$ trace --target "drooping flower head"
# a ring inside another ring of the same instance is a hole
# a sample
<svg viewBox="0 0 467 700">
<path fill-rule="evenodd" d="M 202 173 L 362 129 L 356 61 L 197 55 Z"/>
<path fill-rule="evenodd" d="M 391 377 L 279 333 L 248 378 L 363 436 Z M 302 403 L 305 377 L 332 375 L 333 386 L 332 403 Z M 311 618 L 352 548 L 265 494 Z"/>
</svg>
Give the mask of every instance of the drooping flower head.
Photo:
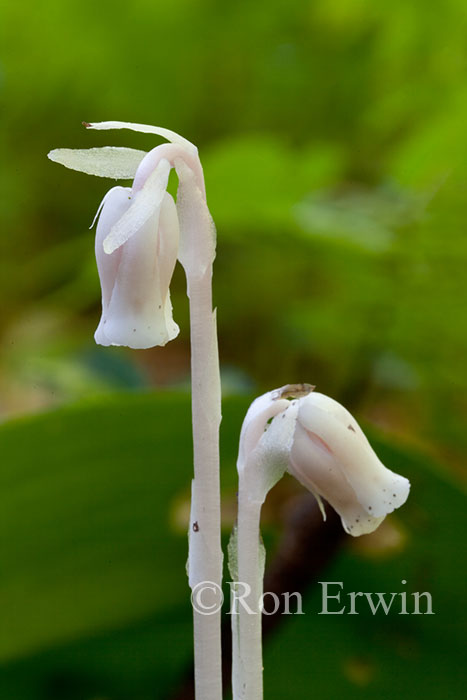
<svg viewBox="0 0 467 700">
<path fill-rule="evenodd" d="M 84 149 L 56 149 L 47 154 L 50 159 L 72 169 L 94 175 L 116 179 L 133 179 L 132 187 L 114 187 L 104 196 L 96 216 L 98 220 L 95 245 L 97 265 L 102 288 L 102 316 L 95 334 L 95 341 L 102 345 L 123 345 L 133 348 L 147 348 L 157 345 L 164 345 L 178 334 L 179 328 L 173 319 L 169 288 L 177 257 L 185 268 L 188 282 L 201 278 L 207 273 L 215 256 L 215 229 L 206 202 L 203 173 L 196 146 L 174 132 L 162 128 L 123 122 L 102 122 L 84 125 L 90 129 L 128 129 L 161 136 L 171 142 L 157 146 L 147 153 L 129 148 L 111 147 Z M 166 190 L 171 167 L 176 169 L 179 181 L 176 203 Z"/>
<path fill-rule="evenodd" d="M 322 497 L 340 514 L 343 526 L 347 533 L 356 536 L 371 532 L 377 528 L 386 516 L 405 502 L 411 485 L 407 479 L 389 470 L 381 463 L 355 419 L 340 403 L 316 391 L 309 385 L 291 385 L 260 396 L 250 407 L 243 424 L 240 442 L 238 469 L 250 498 L 263 503 L 267 493 L 287 470 L 315 495 L 325 517 Z"/>
</svg>

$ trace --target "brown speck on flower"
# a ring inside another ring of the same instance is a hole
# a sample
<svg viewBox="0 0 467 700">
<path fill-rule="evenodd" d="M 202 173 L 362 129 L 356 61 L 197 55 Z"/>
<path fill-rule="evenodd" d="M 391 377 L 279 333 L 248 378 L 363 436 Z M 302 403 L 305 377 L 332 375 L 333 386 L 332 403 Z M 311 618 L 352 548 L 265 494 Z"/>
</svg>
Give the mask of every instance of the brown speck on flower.
<svg viewBox="0 0 467 700">
<path fill-rule="evenodd" d="M 196 520 L 193 524 L 192 528 L 194 532 L 198 532 L 199 530 L 199 525 L 197 521 Z"/>
<path fill-rule="evenodd" d="M 290 384 L 283 387 L 277 391 L 277 398 L 282 398 L 289 399 L 298 398 L 306 396 L 314 390 L 316 386 L 305 383 L 299 384 Z"/>
</svg>

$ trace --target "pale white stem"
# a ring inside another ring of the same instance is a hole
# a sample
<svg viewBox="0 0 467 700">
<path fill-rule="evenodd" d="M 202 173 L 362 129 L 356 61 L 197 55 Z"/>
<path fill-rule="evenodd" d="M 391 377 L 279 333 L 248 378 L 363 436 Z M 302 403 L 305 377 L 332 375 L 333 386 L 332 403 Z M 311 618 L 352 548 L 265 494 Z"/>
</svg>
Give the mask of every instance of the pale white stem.
<svg viewBox="0 0 467 700">
<path fill-rule="evenodd" d="M 194 479 L 192 483 L 192 497 L 189 544 L 190 548 L 189 559 L 190 584 L 193 590 L 205 582 L 212 582 L 220 595 L 222 578 L 222 554 L 220 538 L 219 432 L 221 413 L 221 403 L 219 365 L 215 314 L 212 309 L 212 264 L 201 279 L 188 279 L 188 289 L 190 304 L 192 387 L 192 410 L 194 454 Z M 220 608 L 211 614 L 203 614 L 193 605 L 194 623 L 195 692 L 197 700 L 220 700 L 222 696 L 222 670 L 221 659 Z M 216 606 L 221 596 L 214 596 L 209 604 Z"/>
<path fill-rule="evenodd" d="M 233 656 L 232 661 L 232 683 L 234 700 L 262 700 L 263 691 L 262 636 L 262 608 L 265 550 L 260 538 L 260 522 L 261 508 L 269 491 L 284 474 L 294 433 L 298 407 L 296 402 L 286 400 L 294 396 L 308 394 L 311 389 L 308 385 L 289 385 L 259 397 L 253 402 L 247 413 L 242 427 L 237 465 L 239 477 L 238 510 L 237 526 L 229 548 L 231 574 L 238 580 L 235 613 L 232 617 Z"/>
<path fill-rule="evenodd" d="M 241 476 L 240 476 L 238 501 L 237 544 L 238 581 L 236 594 L 240 600 L 236 600 L 235 610 L 232 616 L 232 683 L 234 700 L 261 700 L 263 696 L 262 631 L 262 621 L 261 604 L 263 589 L 264 563 L 264 548 L 260 540 L 260 525 L 261 503 L 250 500 Z"/>
</svg>

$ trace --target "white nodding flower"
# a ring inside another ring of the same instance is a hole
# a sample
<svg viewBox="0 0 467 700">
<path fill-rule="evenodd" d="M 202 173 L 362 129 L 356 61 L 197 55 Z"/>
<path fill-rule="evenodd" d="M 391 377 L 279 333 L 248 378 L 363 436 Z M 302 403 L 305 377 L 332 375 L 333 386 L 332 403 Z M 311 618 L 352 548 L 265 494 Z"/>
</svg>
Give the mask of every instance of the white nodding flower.
<svg viewBox="0 0 467 700">
<path fill-rule="evenodd" d="M 95 334 L 95 341 L 102 345 L 122 345 L 134 348 L 146 348 L 165 344 L 177 336 L 179 329 L 173 319 L 169 288 L 177 257 L 184 267 L 189 280 L 201 279 L 215 258 L 215 230 L 206 202 L 203 173 L 196 146 L 172 131 L 158 127 L 122 122 L 102 122 L 84 125 L 91 130 L 128 129 L 161 136 L 171 142 L 157 146 L 148 152 L 128 148 L 112 147 L 81 149 L 56 149 L 47 154 L 50 159 L 72 169 L 98 176 L 116 179 L 133 179 L 132 188 L 116 186 L 107 192 L 95 216 L 98 220 L 95 243 L 97 264 L 102 290 L 102 317 Z M 179 181 L 176 205 L 166 190 L 171 167 L 176 169 Z"/>
<path fill-rule="evenodd" d="M 377 528 L 386 515 L 402 505 L 407 499 L 410 487 L 408 480 L 386 468 L 379 459 L 353 416 L 338 402 L 322 394 L 313 391 L 309 385 L 291 385 L 264 395 L 255 401 L 249 409 L 242 428 L 238 467 L 251 499 L 263 502 L 268 491 L 287 470 L 315 495 L 321 507 L 321 498 L 325 499 L 337 512 L 347 533 L 356 536 L 371 532 Z"/>
<path fill-rule="evenodd" d="M 179 328 L 172 318 L 172 308 L 170 300 L 169 285 L 177 257 L 178 245 L 178 222 L 174 200 L 165 192 L 161 205 L 130 239 L 109 254 L 105 252 L 104 242 L 114 224 L 128 211 L 131 204 L 131 188 L 114 187 L 107 193 L 97 225 L 95 248 L 96 258 L 102 291 L 102 316 L 95 334 L 96 343 L 103 345 L 123 345 L 135 348 L 145 348 L 157 345 L 164 345 L 178 335 Z"/>
</svg>

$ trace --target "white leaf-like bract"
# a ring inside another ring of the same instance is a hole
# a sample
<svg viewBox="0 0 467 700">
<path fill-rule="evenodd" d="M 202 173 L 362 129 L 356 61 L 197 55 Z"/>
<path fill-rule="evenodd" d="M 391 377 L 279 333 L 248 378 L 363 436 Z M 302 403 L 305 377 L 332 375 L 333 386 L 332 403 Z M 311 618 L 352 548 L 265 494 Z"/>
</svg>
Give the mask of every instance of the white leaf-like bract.
<svg viewBox="0 0 467 700">
<path fill-rule="evenodd" d="M 142 160 L 147 155 L 145 151 L 122 147 L 105 146 L 97 148 L 83 149 L 70 149 L 66 148 L 54 149 L 48 153 L 48 158 L 53 161 L 73 170 L 100 177 L 115 179 L 133 179 Z"/>
</svg>

